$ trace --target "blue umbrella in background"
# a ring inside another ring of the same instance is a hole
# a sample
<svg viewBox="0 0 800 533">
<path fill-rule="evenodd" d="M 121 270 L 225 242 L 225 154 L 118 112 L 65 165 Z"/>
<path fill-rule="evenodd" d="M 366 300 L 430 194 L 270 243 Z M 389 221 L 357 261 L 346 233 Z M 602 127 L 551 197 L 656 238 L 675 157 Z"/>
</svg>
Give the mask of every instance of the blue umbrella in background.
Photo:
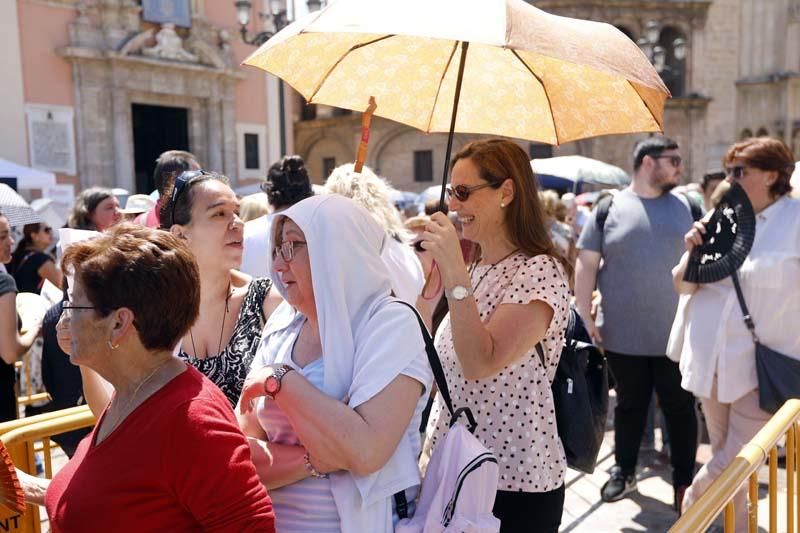
<svg viewBox="0 0 800 533">
<path fill-rule="evenodd" d="M 537 180 L 540 189 L 553 189 L 565 192 L 569 191 L 577 193 L 581 192 L 583 183 L 593 185 L 592 189 L 601 188 L 621 188 L 630 184 L 630 177 L 622 168 L 597 160 L 577 155 L 531 160 L 531 165 Z"/>
</svg>

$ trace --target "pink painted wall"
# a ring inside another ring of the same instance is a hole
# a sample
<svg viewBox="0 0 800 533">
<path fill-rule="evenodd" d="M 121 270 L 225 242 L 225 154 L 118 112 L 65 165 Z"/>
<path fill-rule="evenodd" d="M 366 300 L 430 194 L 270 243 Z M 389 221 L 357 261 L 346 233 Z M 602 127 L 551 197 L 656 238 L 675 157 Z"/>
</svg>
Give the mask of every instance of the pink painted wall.
<svg viewBox="0 0 800 533">
<path fill-rule="evenodd" d="M 236 121 L 244 123 L 266 124 L 266 92 L 265 76 L 263 72 L 252 67 L 241 66 L 240 71 L 248 77 L 236 85 Z M 205 0 L 205 14 L 207 18 L 214 26 L 227 29 L 230 34 L 235 63 L 238 64 L 257 48 L 245 44 L 241 41 L 234 3 L 232 0 Z M 251 27 L 255 27 L 255 23 L 251 21 Z M 258 10 L 254 6 L 253 13 Z M 261 3 L 257 0 L 254 5 Z"/>
<path fill-rule="evenodd" d="M 25 0 L 17 0 L 24 90 L 25 103 L 40 103 L 54 105 L 73 106 L 74 97 L 71 66 L 67 60 L 57 55 L 56 50 L 68 45 L 68 25 L 77 16 L 74 8 L 58 7 L 35 3 Z"/>
</svg>

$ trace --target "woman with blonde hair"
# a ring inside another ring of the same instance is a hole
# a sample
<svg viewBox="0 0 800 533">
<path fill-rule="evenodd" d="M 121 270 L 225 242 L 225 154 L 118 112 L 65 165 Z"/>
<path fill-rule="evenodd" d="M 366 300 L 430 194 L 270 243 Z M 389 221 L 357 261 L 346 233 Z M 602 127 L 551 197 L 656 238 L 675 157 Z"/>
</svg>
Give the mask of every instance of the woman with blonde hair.
<svg viewBox="0 0 800 533">
<path fill-rule="evenodd" d="M 404 226 L 399 213 L 390 200 L 393 190 L 386 181 L 379 177 L 368 167 L 364 166 L 361 172 L 355 172 L 353 163 L 349 163 L 337 167 L 328 178 L 325 184 L 326 191 L 353 199 L 365 208 L 384 230 L 386 236 L 381 253 L 381 257 L 389 270 L 393 289 L 397 297 L 415 306 L 425 316 L 425 303 L 420 297 L 425 280 L 420 262 L 408 245 L 414 236 Z"/>
</svg>

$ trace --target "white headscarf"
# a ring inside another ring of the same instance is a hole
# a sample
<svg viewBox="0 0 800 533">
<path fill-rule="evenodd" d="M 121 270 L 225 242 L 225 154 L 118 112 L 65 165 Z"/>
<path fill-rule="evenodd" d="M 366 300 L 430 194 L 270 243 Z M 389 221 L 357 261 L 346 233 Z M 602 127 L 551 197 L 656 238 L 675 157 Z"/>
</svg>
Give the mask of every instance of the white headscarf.
<svg viewBox="0 0 800 533">
<path fill-rule="evenodd" d="M 305 234 L 310 262 L 324 366 L 324 393 L 338 400 L 349 395 L 349 406 L 354 408 L 375 396 L 406 369 L 425 349 L 418 322 L 412 311 L 392 297 L 388 271 L 380 256 L 385 237 L 384 232 L 365 209 L 352 200 L 336 195 L 309 197 L 281 213 L 274 221 L 271 243 L 275 243 L 282 216 L 291 219 Z M 391 531 L 391 495 L 419 483 L 419 473 L 414 455 L 404 435 L 388 463 L 376 473 L 361 477 L 343 472 L 332 476 L 333 493 L 340 515 L 342 531 Z M 285 303 L 269 320 L 264 333 L 265 339 L 288 328 L 298 313 Z M 279 292 L 285 296 L 285 288 L 272 264 L 272 279 Z"/>
</svg>

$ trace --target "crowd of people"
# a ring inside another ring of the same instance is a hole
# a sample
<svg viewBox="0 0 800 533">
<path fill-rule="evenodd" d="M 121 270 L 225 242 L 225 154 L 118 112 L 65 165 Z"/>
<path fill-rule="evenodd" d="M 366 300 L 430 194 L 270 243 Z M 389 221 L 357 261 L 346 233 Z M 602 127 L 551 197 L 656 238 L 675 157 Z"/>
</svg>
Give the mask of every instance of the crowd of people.
<svg viewBox="0 0 800 533">
<path fill-rule="evenodd" d="M 98 419 L 94 429 L 58 437 L 71 461 L 50 481 L 19 472 L 28 500 L 45 505 L 54 530 L 101 529 L 112 523 L 136 524 L 141 530 L 210 529 L 237 531 L 391 531 L 400 518 L 414 514 L 422 480 L 418 465 L 427 461 L 449 429 L 450 414 L 435 387 L 418 318 L 403 302 L 414 306 L 433 335 L 454 405 L 470 408 L 478 423 L 474 435 L 498 458 L 499 478 L 493 511 L 504 532 L 558 532 L 564 506 L 566 459 L 555 420 L 552 390 L 571 306 L 576 309 L 594 343 L 604 350 L 616 383 L 614 465 L 600 495 L 605 502 L 615 502 L 636 490 L 638 456 L 654 391 L 666 423 L 676 512 L 691 506 L 770 416 L 759 407 L 753 342 L 740 313 L 730 280 L 698 285 L 682 281 L 690 252 L 703 242 L 709 212 L 731 182 L 743 187 L 757 216 L 756 240 L 739 274 L 762 341 L 800 359 L 800 339 L 790 326 L 800 320 L 800 299 L 793 280 L 800 279 L 800 201 L 790 198 L 793 155 L 781 141 L 761 137 L 734 144 L 724 158 L 725 171 L 708 174 L 687 192 L 677 192 L 683 166 L 678 144 L 656 135 L 635 145 L 631 186 L 598 198 L 592 211 L 573 195 L 539 190 L 527 153 L 511 140 L 486 140 L 469 143 L 454 154 L 444 210 L 436 202 L 409 216 L 392 205 L 392 187 L 368 167 L 338 166 L 317 191 L 300 156 L 286 156 L 271 166 L 258 197 L 239 199 L 224 175 L 204 169 L 190 152 L 167 151 L 156 160 L 154 180 L 159 200 L 134 195 L 124 210 L 110 190 L 94 187 L 81 192 L 66 226 L 97 233 L 65 248 L 59 260 L 50 254 L 55 229 L 43 223 L 26 225 L 15 248 L 7 219 L 0 216 L 0 321 L 0 421 L 17 418 L 14 362 L 43 335 L 43 371 L 53 410 L 87 403 Z M 42 322 L 21 328 L 16 309 L 16 293 L 40 291 L 47 282 L 64 293 Z M 710 436 L 713 458 L 697 472 L 698 402 Z M 667 356 L 668 339 L 677 319 L 682 334 L 678 361 Z"/>
</svg>

